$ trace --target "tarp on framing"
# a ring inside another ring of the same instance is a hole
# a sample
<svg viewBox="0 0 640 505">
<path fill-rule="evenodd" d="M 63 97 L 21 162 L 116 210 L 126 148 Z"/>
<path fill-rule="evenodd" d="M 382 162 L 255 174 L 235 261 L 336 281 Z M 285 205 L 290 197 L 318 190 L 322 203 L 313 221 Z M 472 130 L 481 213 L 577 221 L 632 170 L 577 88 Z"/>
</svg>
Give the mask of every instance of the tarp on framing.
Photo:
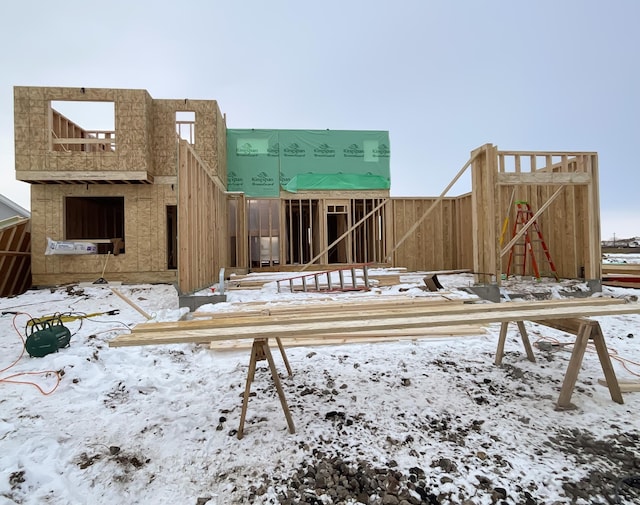
<svg viewBox="0 0 640 505">
<path fill-rule="evenodd" d="M 281 188 L 295 191 L 307 189 L 357 190 L 390 189 L 390 148 L 388 131 L 306 130 L 275 130 L 227 129 L 228 190 L 242 192 L 251 197 L 277 197 Z"/>
</svg>

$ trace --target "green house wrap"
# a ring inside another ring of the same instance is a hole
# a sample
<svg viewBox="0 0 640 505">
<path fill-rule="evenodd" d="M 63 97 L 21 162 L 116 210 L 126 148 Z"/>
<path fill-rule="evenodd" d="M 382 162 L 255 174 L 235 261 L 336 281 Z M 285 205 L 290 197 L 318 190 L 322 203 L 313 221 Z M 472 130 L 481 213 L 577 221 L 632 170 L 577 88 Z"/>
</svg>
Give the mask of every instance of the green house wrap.
<svg viewBox="0 0 640 505">
<path fill-rule="evenodd" d="M 373 190 L 390 189 L 390 148 L 388 131 L 304 130 L 277 130 L 227 129 L 228 190 L 244 192 L 248 197 L 278 197 L 281 188 L 291 192 L 306 190 Z"/>
</svg>

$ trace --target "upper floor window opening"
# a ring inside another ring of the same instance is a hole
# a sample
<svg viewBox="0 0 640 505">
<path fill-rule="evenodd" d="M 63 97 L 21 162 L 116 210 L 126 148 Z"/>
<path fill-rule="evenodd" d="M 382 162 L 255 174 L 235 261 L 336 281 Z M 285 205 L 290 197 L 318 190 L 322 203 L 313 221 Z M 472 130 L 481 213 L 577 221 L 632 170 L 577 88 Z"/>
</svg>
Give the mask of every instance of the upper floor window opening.
<svg viewBox="0 0 640 505">
<path fill-rule="evenodd" d="M 195 145 L 195 123 L 196 115 L 194 111 L 176 111 L 176 131 L 179 138 L 185 140 L 191 145 Z"/>
<path fill-rule="evenodd" d="M 115 152 L 115 102 L 89 101 L 50 101 L 50 114 L 51 150 L 66 152 Z"/>
</svg>

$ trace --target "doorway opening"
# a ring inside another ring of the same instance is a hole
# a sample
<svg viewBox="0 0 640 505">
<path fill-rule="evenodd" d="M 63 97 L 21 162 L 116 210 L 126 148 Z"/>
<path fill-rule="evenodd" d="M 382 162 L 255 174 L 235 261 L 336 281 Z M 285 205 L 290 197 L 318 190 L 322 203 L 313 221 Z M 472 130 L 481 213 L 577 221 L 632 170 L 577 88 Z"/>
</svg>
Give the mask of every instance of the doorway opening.
<svg viewBox="0 0 640 505">
<path fill-rule="evenodd" d="M 173 205 L 166 206 L 167 228 L 167 269 L 172 270 L 177 269 L 178 254 L 177 237 L 177 206 Z"/>
</svg>

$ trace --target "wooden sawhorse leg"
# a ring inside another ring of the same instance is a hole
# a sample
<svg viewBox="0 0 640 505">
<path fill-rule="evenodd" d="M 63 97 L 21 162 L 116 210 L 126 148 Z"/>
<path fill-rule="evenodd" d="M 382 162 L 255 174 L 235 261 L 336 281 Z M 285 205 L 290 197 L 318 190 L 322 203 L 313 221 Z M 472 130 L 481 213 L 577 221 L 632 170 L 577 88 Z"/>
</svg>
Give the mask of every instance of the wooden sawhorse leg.
<svg viewBox="0 0 640 505">
<path fill-rule="evenodd" d="M 257 361 L 266 359 L 269 365 L 271 373 L 288 425 L 290 433 L 295 433 L 295 428 L 284 394 L 271 352 L 269 347 L 267 338 L 256 338 L 253 342 L 245 390 L 243 397 L 243 403 L 239 428 L 237 434 L 237 439 L 242 439 L 244 426 L 250 393 L 251 385 L 254 379 Z M 279 338 L 277 340 L 286 365 L 290 376 L 291 370 L 283 348 Z"/>
<path fill-rule="evenodd" d="M 589 339 L 593 339 L 598 355 L 612 399 L 615 403 L 623 404 L 623 398 L 610 358 L 599 323 L 592 320 L 583 320 L 580 325 L 567 370 L 556 406 L 556 410 L 565 410 L 575 408 L 570 401 Z"/>
<path fill-rule="evenodd" d="M 284 347 L 281 341 L 280 337 L 276 337 L 276 341 L 278 346 L 289 377 L 292 377 L 292 370 L 289 363 L 288 359 L 286 355 Z"/>
<path fill-rule="evenodd" d="M 499 337 L 495 360 L 495 364 L 499 366 L 502 362 L 502 359 L 504 355 L 504 349 L 507 333 L 508 326 L 509 322 L 502 322 Z M 535 358 L 524 323 L 523 321 L 516 321 L 528 359 L 532 362 L 536 362 Z"/>
</svg>

